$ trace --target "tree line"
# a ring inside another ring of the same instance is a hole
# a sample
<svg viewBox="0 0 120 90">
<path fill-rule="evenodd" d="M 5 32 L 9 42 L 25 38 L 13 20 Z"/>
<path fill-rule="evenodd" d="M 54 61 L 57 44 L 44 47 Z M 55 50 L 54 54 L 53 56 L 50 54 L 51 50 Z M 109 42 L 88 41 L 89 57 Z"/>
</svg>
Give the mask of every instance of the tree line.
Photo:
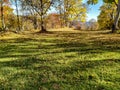
<svg viewBox="0 0 120 90">
<path fill-rule="evenodd" d="M 40 29 L 40 32 L 45 32 L 47 31 L 47 27 L 51 27 L 50 26 L 53 28 L 57 25 L 60 27 L 71 27 L 75 21 L 81 22 L 84 23 L 86 22 L 87 14 L 89 6 L 89 4 L 96 4 L 100 1 L 98 0 L 87 0 L 87 2 L 88 4 L 83 3 L 82 0 L 0 0 L 0 14 L 1 12 L 0 19 L 0 31 L 14 30 L 17 32 L 19 32 L 26 29 L 31 29 L 31 28 L 36 29 Z M 90 22 L 85 24 L 84 26 L 86 27 L 87 30 L 88 26 L 92 26 L 88 28 L 97 27 L 98 29 L 98 23 L 99 25 L 99 29 L 112 29 L 112 31 L 113 33 L 117 31 L 119 29 L 119 25 L 120 7 L 120 0 L 103 0 L 104 2 L 100 9 L 101 11 L 100 15 L 98 17 L 98 22 L 94 22 L 94 20 L 90 20 Z M 78 27 L 82 27 L 79 25 L 77 22 Z M 50 12 L 53 12 L 54 9 L 54 13 L 51 14 Z M 29 26 L 30 24 L 30 27 Z"/>
</svg>

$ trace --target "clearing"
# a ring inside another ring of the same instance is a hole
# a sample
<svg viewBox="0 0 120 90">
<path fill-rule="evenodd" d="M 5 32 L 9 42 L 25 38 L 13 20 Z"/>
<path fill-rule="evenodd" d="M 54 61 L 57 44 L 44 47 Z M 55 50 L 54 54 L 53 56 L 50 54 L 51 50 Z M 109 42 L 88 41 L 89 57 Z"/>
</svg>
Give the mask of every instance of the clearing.
<svg viewBox="0 0 120 90">
<path fill-rule="evenodd" d="M 63 30 L 52 30 L 52 31 L 46 34 L 39 34 L 35 32 L 25 32 L 21 34 L 7 33 L 3 35 L 0 36 L 0 90 L 120 90 L 120 34 L 110 34 L 109 31 L 83 31 Z"/>
</svg>

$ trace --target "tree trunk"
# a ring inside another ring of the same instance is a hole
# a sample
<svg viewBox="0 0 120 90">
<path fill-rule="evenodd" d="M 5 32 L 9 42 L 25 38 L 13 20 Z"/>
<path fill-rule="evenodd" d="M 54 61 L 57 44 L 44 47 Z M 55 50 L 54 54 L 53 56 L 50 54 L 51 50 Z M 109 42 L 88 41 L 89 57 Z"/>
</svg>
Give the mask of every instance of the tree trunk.
<svg viewBox="0 0 120 90">
<path fill-rule="evenodd" d="M 72 28 L 72 22 L 73 21 L 69 22 L 69 28 Z"/>
<path fill-rule="evenodd" d="M 33 21 L 34 29 L 36 30 L 38 28 L 37 21 L 37 17 L 35 15 Z"/>
<path fill-rule="evenodd" d="M 112 33 L 115 33 L 117 30 L 118 28 L 119 30 L 118 23 L 120 15 L 120 0 L 118 1 L 117 14 L 114 21 L 112 28 Z"/>
<path fill-rule="evenodd" d="M 42 20 L 41 23 L 41 31 L 39 32 L 47 32 L 44 26 L 44 22 Z"/>
<path fill-rule="evenodd" d="M 44 27 L 43 14 L 41 14 L 41 28 L 40 32 L 42 33 L 47 32 L 46 28 Z"/>
<path fill-rule="evenodd" d="M 60 27 L 63 28 L 64 27 L 63 24 L 64 26 L 63 21 L 62 8 L 62 2 L 63 1 L 59 0 L 59 7 L 58 5 L 59 9 L 59 13 L 60 17 L 59 15 L 60 21 Z"/>
<path fill-rule="evenodd" d="M 2 28 L 3 32 L 5 30 L 5 26 L 4 17 L 3 10 L 4 12 L 3 4 L 3 0 L 1 0 L 1 18 Z"/>
<path fill-rule="evenodd" d="M 43 15 L 44 15 L 43 12 L 44 12 L 43 9 L 43 0 L 40 0 L 41 4 L 40 8 L 41 6 L 41 28 L 40 32 L 42 33 L 47 32 L 44 26 Z"/>
<path fill-rule="evenodd" d="M 17 0 L 15 0 L 16 9 L 17 17 L 17 21 L 18 29 L 16 30 L 20 31 L 21 30 L 20 23 L 19 14 L 18 9 L 18 5 Z"/>
</svg>

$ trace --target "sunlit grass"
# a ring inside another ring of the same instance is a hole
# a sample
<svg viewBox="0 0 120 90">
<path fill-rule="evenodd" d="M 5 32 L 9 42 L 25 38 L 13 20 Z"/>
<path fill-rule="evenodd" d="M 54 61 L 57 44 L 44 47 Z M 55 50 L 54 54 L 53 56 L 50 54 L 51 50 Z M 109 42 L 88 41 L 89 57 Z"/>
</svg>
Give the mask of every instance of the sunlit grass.
<svg viewBox="0 0 120 90">
<path fill-rule="evenodd" d="M 10 33 L 0 36 L 0 89 L 3 90 L 8 90 L 12 89 L 19 90 L 120 90 L 120 39 L 120 35 L 118 34 L 110 34 L 109 31 L 76 31 L 70 30 L 66 28 L 67 29 L 56 30 L 52 30 L 48 33 L 40 34 L 33 31 L 34 32 L 27 32 L 18 34 Z"/>
</svg>

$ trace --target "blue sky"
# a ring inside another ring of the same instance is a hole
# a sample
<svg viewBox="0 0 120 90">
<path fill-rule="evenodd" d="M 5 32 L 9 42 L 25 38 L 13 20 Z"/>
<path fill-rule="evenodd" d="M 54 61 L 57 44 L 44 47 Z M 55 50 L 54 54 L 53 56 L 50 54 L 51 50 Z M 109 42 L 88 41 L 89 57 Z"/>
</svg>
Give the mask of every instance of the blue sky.
<svg viewBox="0 0 120 90">
<path fill-rule="evenodd" d="M 89 10 L 87 15 L 88 17 L 87 16 L 87 21 L 89 21 L 91 19 L 96 19 L 97 21 L 97 17 L 100 13 L 100 10 L 99 9 L 102 4 L 103 4 L 102 0 L 99 0 L 99 3 L 95 5 L 89 5 Z M 83 0 L 83 2 L 86 2 L 88 0 Z"/>
</svg>

